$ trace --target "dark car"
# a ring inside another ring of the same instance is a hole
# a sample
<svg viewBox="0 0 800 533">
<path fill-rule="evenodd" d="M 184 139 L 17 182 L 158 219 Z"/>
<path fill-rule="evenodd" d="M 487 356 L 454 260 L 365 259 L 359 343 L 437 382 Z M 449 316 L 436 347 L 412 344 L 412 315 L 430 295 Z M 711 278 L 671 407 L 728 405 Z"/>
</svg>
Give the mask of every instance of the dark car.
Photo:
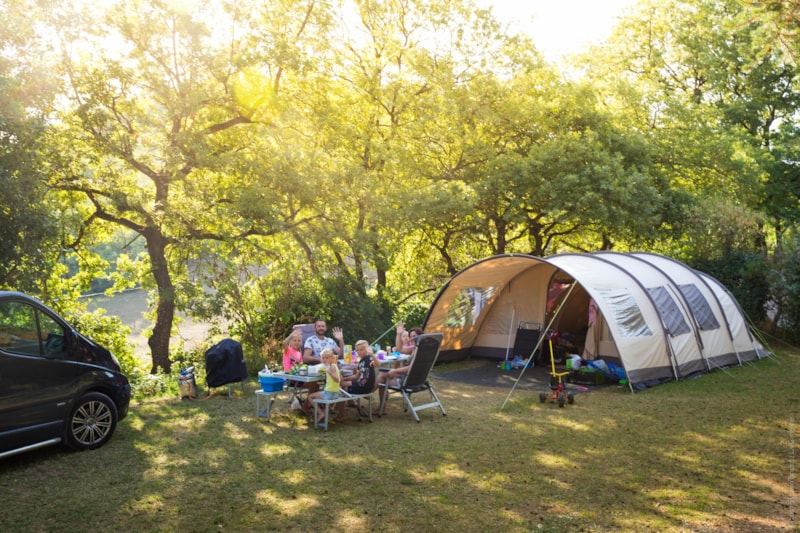
<svg viewBox="0 0 800 533">
<path fill-rule="evenodd" d="M 130 399 L 130 383 L 121 372 L 119 362 L 110 352 L 79 333 L 58 315 L 35 298 L 16 292 L 0 291 L 0 458 L 54 444 L 61 443 L 78 450 L 94 449 L 104 444 L 111 438 L 119 421 L 127 415 Z"/>
</svg>

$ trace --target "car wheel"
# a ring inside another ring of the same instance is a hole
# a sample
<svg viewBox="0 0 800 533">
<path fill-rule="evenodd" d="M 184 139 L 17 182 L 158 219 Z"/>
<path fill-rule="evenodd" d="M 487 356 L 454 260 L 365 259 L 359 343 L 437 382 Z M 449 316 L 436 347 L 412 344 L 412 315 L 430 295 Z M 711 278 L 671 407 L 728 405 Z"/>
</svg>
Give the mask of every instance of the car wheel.
<svg viewBox="0 0 800 533">
<path fill-rule="evenodd" d="M 97 392 L 90 392 L 80 398 L 70 413 L 65 432 L 65 441 L 68 446 L 77 450 L 87 450 L 99 447 L 106 443 L 114 432 L 118 418 L 118 414 L 116 406 L 108 396 Z"/>
</svg>

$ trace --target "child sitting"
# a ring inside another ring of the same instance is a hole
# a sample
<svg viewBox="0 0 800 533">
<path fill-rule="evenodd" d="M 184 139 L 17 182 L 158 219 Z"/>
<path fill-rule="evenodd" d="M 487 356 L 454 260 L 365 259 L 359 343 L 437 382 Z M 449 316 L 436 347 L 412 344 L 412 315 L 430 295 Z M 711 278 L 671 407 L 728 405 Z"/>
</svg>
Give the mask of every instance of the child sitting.
<svg viewBox="0 0 800 533">
<path fill-rule="evenodd" d="M 344 377 L 341 383 L 341 388 L 351 394 L 360 395 L 372 393 L 377 387 L 377 376 L 380 366 L 380 362 L 372 352 L 367 340 L 360 340 L 355 343 L 355 348 L 358 358 L 358 364 L 353 374 L 348 377 Z M 345 403 L 340 403 L 338 413 L 334 421 L 341 421 L 344 416 Z"/>
<path fill-rule="evenodd" d="M 333 400 L 340 396 L 339 389 L 341 378 L 337 362 L 337 357 L 331 349 L 325 349 L 320 353 L 323 367 L 320 371 L 326 374 L 325 386 L 323 390 L 309 394 L 308 399 L 309 404 L 313 404 L 314 399 Z M 321 426 L 325 416 L 323 409 L 319 408 L 317 411 L 317 416 L 315 422 L 316 426 Z"/>
</svg>

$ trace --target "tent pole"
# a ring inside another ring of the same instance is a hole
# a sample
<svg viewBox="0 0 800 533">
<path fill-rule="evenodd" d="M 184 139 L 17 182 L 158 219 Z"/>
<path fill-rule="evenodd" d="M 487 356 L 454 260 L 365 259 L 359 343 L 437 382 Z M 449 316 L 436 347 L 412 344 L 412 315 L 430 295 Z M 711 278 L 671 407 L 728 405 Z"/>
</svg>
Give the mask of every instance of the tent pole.
<svg viewBox="0 0 800 533">
<path fill-rule="evenodd" d="M 566 295 L 561 301 L 561 305 L 556 310 L 543 332 L 540 336 L 534 349 L 530 357 L 540 348 L 547 331 L 548 331 L 564 307 L 573 290 L 578 283 L 575 279 Z M 520 380 L 523 374 L 529 365 L 527 364 L 523 366 L 523 368 L 519 375 L 501 406 L 499 411 L 502 411 Z"/>
<path fill-rule="evenodd" d="M 513 328 L 515 316 L 515 305 L 513 305 L 512 310 L 512 315 L 509 327 L 509 330 L 507 338 L 507 344 L 505 356 L 505 361 L 508 361 L 510 346 L 510 340 Z"/>
</svg>

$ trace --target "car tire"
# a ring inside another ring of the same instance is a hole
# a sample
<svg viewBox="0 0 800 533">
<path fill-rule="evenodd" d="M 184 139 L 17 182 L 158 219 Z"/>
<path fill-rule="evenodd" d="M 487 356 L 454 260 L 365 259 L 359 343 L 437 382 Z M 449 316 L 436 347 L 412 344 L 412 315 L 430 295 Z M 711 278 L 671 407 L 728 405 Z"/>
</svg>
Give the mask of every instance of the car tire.
<svg viewBox="0 0 800 533">
<path fill-rule="evenodd" d="M 116 427 L 118 419 L 118 412 L 115 404 L 107 395 L 97 392 L 91 392 L 81 396 L 71 411 L 66 425 L 64 440 L 67 446 L 76 450 L 87 450 L 100 447 L 110 439 Z"/>
</svg>

